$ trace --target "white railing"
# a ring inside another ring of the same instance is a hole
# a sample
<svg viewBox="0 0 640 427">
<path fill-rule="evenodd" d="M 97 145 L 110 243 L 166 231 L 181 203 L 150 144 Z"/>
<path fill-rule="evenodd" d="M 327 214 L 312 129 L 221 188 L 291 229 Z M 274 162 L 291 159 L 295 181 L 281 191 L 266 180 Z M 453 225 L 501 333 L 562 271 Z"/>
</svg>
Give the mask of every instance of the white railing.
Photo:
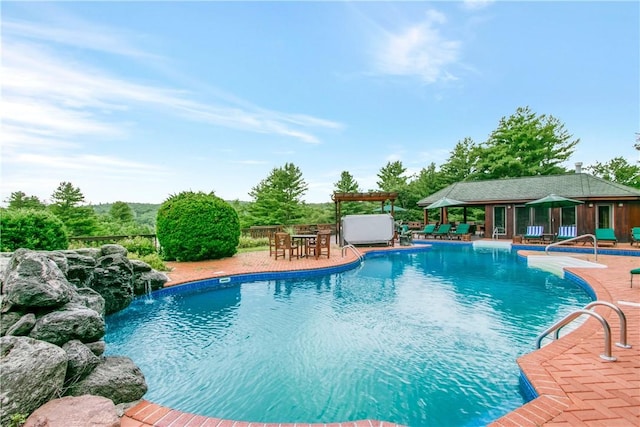
<svg viewBox="0 0 640 427">
<path fill-rule="evenodd" d="M 595 257 L 595 261 L 597 261 L 597 239 L 595 235 L 591 234 L 586 234 L 571 238 L 564 240 L 555 242 L 550 244 L 545 247 L 545 254 L 549 256 L 548 249 L 554 246 L 558 246 L 564 243 L 574 241 L 588 237 L 592 238 L 593 240 L 594 252 Z"/>
<path fill-rule="evenodd" d="M 362 253 L 353 245 L 352 244 L 348 244 L 342 247 L 342 257 L 344 257 L 347 249 L 351 249 L 353 251 L 360 261 L 363 261 L 364 257 Z"/>
</svg>

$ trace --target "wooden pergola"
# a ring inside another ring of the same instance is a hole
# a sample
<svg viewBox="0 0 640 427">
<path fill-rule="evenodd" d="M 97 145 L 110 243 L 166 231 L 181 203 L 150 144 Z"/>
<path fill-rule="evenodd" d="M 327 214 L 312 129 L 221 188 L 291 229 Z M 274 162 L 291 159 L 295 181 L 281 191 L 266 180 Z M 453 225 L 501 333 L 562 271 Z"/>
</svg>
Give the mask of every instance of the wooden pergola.
<svg viewBox="0 0 640 427">
<path fill-rule="evenodd" d="M 394 216 L 394 204 L 398 196 L 398 192 L 368 192 L 364 193 L 352 192 L 335 192 L 331 197 L 334 202 L 335 206 L 336 232 L 336 243 L 340 243 L 341 229 L 340 221 L 341 215 L 341 202 L 353 202 L 357 201 L 364 202 L 381 202 L 381 210 L 382 212 L 386 201 L 390 201 L 391 207 L 391 215 Z"/>
</svg>

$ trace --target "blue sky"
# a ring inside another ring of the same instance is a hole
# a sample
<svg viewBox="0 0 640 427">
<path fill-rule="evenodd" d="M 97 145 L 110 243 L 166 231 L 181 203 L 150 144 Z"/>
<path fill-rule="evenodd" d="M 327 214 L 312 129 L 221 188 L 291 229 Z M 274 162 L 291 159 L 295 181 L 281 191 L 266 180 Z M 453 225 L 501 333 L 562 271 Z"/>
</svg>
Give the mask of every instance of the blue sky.
<svg viewBox="0 0 640 427">
<path fill-rule="evenodd" d="M 639 153 L 632 147 L 640 127 L 640 7 L 638 2 L 503 2 L 499 1 L 441 2 L 146 2 L 2 2 L 2 143 L 0 196 L 3 201 L 15 190 L 47 200 L 61 181 L 69 181 L 82 190 L 88 204 L 119 201 L 158 203 L 183 190 L 213 192 L 225 199 L 251 200 L 248 192 L 275 169 L 290 161 L 300 168 L 309 187 L 306 202 L 328 202 L 342 171 L 350 171 L 363 190 L 376 189 L 377 172 L 390 161 L 401 160 L 409 175 L 434 162 L 442 165 L 457 142 L 469 136 L 477 143 L 484 142 L 503 117 L 513 114 L 518 107 L 528 106 L 537 114 L 552 115 L 564 123 L 568 132 L 581 140 L 567 167 L 579 161 L 587 165 L 621 156 L 635 164 Z"/>
</svg>

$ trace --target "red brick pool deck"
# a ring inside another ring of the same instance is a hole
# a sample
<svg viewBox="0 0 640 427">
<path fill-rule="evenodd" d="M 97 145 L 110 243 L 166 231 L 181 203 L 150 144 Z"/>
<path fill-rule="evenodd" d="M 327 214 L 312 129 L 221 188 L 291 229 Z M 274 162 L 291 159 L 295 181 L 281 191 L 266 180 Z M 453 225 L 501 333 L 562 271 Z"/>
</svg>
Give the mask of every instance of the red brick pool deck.
<svg viewBox="0 0 640 427">
<path fill-rule="evenodd" d="M 598 300 L 613 303 L 624 311 L 627 321 L 627 341 L 632 349 L 622 349 L 612 344 L 612 354 L 618 361 L 608 362 L 600 358 L 604 348 L 604 331 L 599 322 L 591 317 L 580 327 L 558 340 L 519 358 L 517 362 L 536 391 L 539 397 L 493 422 L 491 427 L 530 426 L 563 427 L 576 426 L 640 426 L 640 275 L 634 279 L 634 288 L 630 287 L 630 269 L 640 267 L 640 257 L 604 255 L 599 254 L 597 263 L 608 265 L 606 269 L 572 268 L 567 269 L 587 281 L 594 290 Z M 201 279 L 241 274 L 323 268 L 353 262 L 358 258 L 353 251 L 334 247 L 330 258 L 312 259 L 275 260 L 266 252 L 253 252 L 238 254 L 228 259 L 198 262 L 168 263 L 171 268 L 169 286 Z M 389 427 L 397 425 L 386 421 L 367 420 L 321 424 L 293 423 L 261 423 L 220 419 L 186 413 L 143 400 L 128 410 L 121 419 L 121 427 L 235 427 L 278 426 L 287 427 L 316 426 Z M 619 320 L 615 312 L 607 307 L 598 307 L 594 310 L 610 323 L 612 343 L 618 342 L 620 335 Z M 401 250 L 405 248 L 396 246 L 387 248 L 358 248 L 362 253 L 371 250 Z M 561 253 L 592 261 L 594 255 Z M 630 249 L 629 245 L 619 244 L 616 249 Z M 520 251 L 524 255 L 541 253 L 532 251 Z"/>
</svg>

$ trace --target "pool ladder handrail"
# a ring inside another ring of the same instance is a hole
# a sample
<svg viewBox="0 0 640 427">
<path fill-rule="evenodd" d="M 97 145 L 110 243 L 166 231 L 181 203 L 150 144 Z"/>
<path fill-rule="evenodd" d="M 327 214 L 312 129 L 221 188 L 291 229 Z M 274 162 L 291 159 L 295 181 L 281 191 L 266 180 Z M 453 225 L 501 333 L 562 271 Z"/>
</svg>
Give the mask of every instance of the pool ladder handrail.
<svg viewBox="0 0 640 427">
<path fill-rule="evenodd" d="M 498 235 L 503 235 L 507 232 L 506 231 L 504 227 L 496 226 L 498 227 L 494 227 L 492 235 L 492 240 L 496 240 L 498 239 Z"/>
<path fill-rule="evenodd" d="M 364 257 L 360 251 L 352 244 L 348 244 L 342 247 L 342 257 L 344 257 L 347 249 L 351 249 L 355 254 L 358 258 L 359 261 L 363 261 Z"/>
<path fill-rule="evenodd" d="M 593 239 L 595 261 L 597 261 L 597 255 L 598 257 L 597 248 L 598 250 L 597 243 L 597 239 L 595 235 L 591 234 L 584 234 L 582 235 L 570 238 L 565 240 L 554 242 L 550 244 L 548 244 L 545 248 L 545 254 L 548 255 L 549 248 L 553 246 L 558 246 L 561 244 L 573 241 L 587 237 L 589 237 Z"/>
<path fill-rule="evenodd" d="M 536 348 L 540 350 L 542 339 L 553 332 L 554 334 L 554 339 L 558 339 L 560 329 L 579 317 L 585 314 L 593 317 L 599 321 L 602 325 L 604 330 L 604 354 L 599 356 L 606 361 L 617 361 L 616 357 L 612 356 L 611 351 L 611 330 L 607 321 L 601 315 L 589 309 L 596 306 L 605 306 L 610 308 L 617 313 L 620 321 L 620 341 L 615 345 L 621 348 L 630 349 L 631 347 L 626 340 L 627 335 L 626 330 L 627 326 L 626 317 L 621 309 L 614 304 L 604 301 L 593 301 L 580 310 L 576 310 L 557 322 L 539 335 L 536 340 Z"/>
</svg>

